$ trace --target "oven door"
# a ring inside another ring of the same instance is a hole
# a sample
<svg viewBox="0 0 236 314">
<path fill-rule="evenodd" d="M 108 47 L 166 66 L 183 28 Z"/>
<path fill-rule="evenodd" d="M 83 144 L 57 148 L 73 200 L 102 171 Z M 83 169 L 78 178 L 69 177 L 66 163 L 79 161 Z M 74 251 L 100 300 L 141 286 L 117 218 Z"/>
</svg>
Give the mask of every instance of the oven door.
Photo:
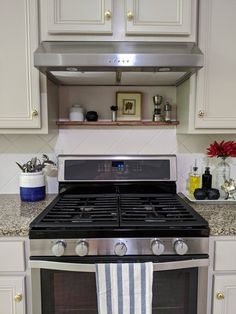
<svg viewBox="0 0 236 314">
<path fill-rule="evenodd" d="M 40 260 L 30 261 L 32 281 L 33 307 L 32 314 L 97 314 L 96 280 L 95 279 L 95 264 L 71 263 Z M 209 260 L 205 258 L 203 259 L 195 259 L 156 263 L 153 263 L 153 314 L 206 314 L 207 302 L 207 279 Z"/>
</svg>

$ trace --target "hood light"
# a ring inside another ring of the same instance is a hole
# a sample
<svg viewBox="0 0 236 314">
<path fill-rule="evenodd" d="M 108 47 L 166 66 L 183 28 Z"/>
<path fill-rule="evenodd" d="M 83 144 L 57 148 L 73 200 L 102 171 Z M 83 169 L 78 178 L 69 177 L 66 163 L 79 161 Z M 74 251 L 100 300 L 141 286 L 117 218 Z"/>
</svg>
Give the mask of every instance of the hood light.
<svg viewBox="0 0 236 314">
<path fill-rule="evenodd" d="M 164 68 L 159 68 L 159 70 L 157 71 L 162 72 L 170 72 L 171 70 L 171 68 L 167 67 L 162 67 Z"/>
<path fill-rule="evenodd" d="M 79 70 L 75 67 L 67 67 L 66 70 L 70 72 L 76 72 Z"/>
</svg>

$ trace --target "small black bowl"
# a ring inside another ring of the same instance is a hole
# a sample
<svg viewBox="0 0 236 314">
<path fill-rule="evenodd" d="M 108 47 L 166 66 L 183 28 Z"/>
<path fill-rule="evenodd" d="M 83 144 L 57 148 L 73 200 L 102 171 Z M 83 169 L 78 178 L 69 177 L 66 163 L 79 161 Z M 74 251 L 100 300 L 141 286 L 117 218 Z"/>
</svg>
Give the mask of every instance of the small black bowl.
<svg viewBox="0 0 236 314">
<path fill-rule="evenodd" d="M 207 198 L 210 200 L 216 200 L 220 198 L 220 193 L 218 189 L 210 188 L 212 189 L 208 189 L 207 192 Z"/>
<path fill-rule="evenodd" d="M 195 189 L 194 193 L 193 193 L 196 200 L 203 200 L 207 198 L 207 191 L 205 189 L 197 188 L 199 189 Z"/>
<path fill-rule="evenodd" d="M 86 120 L 89 121 L 97 121 L 98 119 L 98 115 L 96 111 L 88 111 L 86 114 Z"/>
</svg>

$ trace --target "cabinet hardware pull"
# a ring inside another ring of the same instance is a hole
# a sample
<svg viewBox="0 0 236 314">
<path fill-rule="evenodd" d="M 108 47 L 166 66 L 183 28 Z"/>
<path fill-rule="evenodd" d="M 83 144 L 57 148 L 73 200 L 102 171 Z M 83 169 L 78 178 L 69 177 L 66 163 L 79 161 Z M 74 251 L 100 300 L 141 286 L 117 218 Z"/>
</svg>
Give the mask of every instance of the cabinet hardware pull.
<svg viewBox="0 0 236 314">
<path fill-rule="evenodd" d="M 107 10 L 107 12 L 106 10 L 104 14 L 106 19 L 109 20 L 111 19 L 112 15 L 111 11 Z"/>
<path fill-rule="evenodd" d="M 130 11 L 128 11 L 127 16 L 128 21 L 132 21 L 134 17 L 133 13 Z"/>
<path fill-rule="evenodd" d="M 39 115 L 37 110 L 36 109 L 32 111 L 32 117 L 37 117 Z"/>
<path fill-rule="evenodd" d="M 18 294 L 20 293 L 16 294 L 14 298 L 15 302 L 21 302 L 23 298 L 22 294 Z"/>
<path fill-rule="evenodd" d="M 218 300 L 224 300 L 225 297 L 223 292 L 217 292 L 216 297 Z"/>
<path fill-rule="evenodd" d="M 198 115 L 199 118 L 203 118 L 205 114 L 206 113 L 202 110 L 199 110 Z"/>
</svg>

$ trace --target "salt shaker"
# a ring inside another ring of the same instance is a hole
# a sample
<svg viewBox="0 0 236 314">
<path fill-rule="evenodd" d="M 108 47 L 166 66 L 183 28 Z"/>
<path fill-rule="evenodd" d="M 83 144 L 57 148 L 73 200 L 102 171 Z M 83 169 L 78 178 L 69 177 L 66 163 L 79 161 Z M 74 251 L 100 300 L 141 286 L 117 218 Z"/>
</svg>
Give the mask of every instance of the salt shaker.
<svg viewBox="0 0 236 314">
<path fill-rule="evenodd" d="M 171 106 L 167 101 L 166 104 L 164 106 L 164 121 L 168 122 L 171 121 Z"/>
<path fill-rule="evenodd" d="M 84 121 L 84 111 L 83 107 L 79 106 L 81 105 L 75 104 L 70 108 L 69 117 L 69 119 L 72 121 Z"/>
</svg>

